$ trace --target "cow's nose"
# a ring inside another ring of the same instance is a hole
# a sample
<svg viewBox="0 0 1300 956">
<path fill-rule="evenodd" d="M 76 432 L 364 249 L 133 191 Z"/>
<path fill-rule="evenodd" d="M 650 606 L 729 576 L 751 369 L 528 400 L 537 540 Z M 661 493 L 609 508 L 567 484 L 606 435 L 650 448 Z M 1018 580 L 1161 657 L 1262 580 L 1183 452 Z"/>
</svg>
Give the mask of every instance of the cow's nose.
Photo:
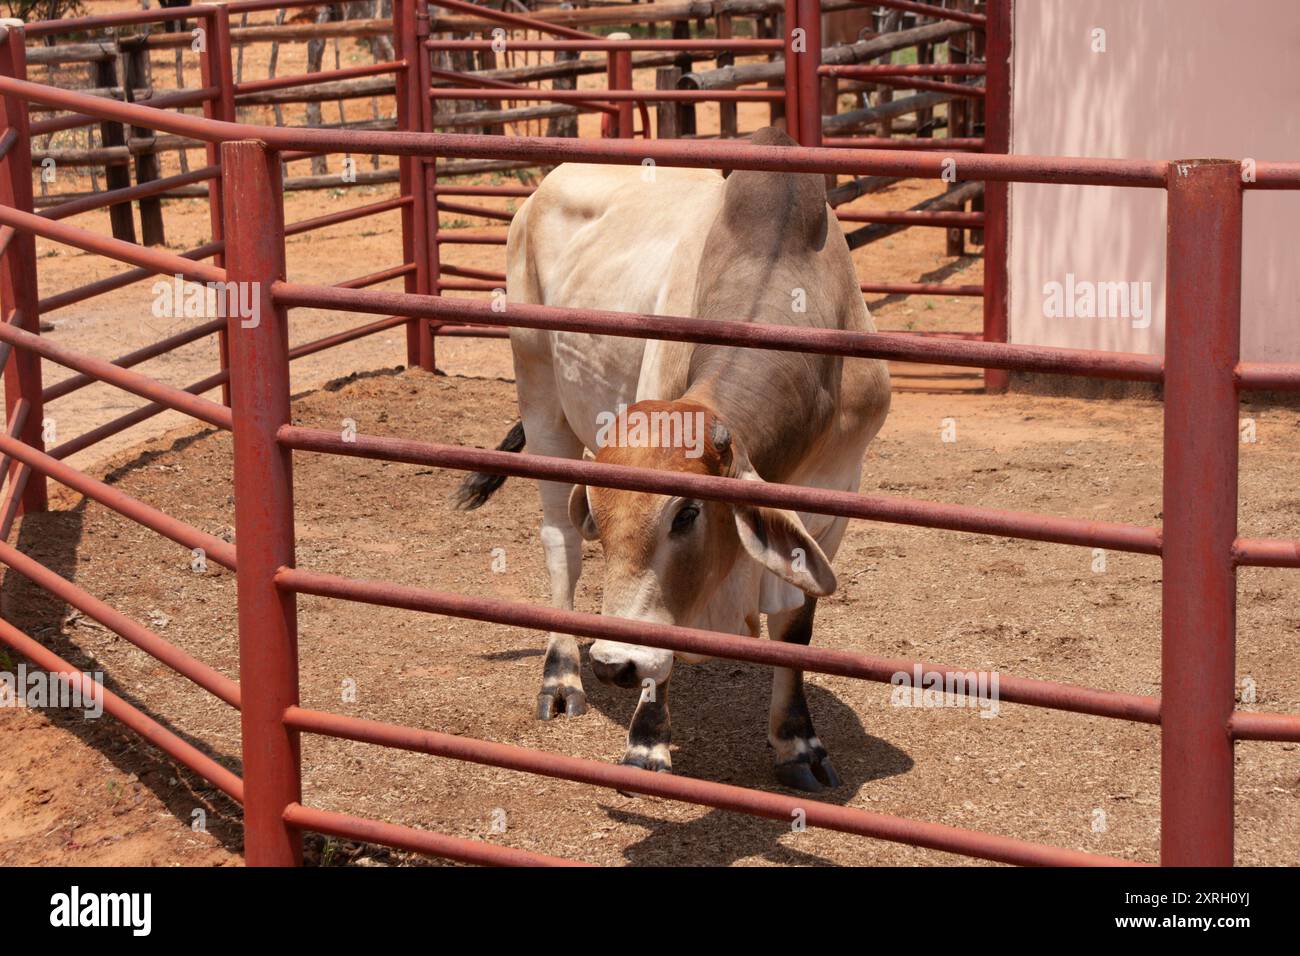
<svg viewBox="0 0 1300 956">
<path fill-rule="evenodd" d="M 603 683 L 624 688 L 630 688 L 638 686 L 637 672 L 635 663 L 631 661 L 623 661 L 605 662 L 592 657 L 591 662 L 593 671 L 598 679 Z"/>
</svg>

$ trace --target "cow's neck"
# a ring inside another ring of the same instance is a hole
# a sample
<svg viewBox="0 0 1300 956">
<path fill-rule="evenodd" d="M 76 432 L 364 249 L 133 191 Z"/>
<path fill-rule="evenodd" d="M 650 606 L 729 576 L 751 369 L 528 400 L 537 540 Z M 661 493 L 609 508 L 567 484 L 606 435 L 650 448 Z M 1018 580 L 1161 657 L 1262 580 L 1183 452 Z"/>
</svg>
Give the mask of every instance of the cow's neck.
<svg viewBox="0 0 1300 956">
<path fill-rule="evenodd" d="M 682 398 L 708 407 L 724 422 L 741 443 L 758 473 L 769 482 L 785 480 L 826 435 L 836 408 L 835 397 L 828 386 L 838 380 L 839 358 L 804 354 L 713 346 L 698 346 L 693 353 L 687 388 Z"/>
</svg>

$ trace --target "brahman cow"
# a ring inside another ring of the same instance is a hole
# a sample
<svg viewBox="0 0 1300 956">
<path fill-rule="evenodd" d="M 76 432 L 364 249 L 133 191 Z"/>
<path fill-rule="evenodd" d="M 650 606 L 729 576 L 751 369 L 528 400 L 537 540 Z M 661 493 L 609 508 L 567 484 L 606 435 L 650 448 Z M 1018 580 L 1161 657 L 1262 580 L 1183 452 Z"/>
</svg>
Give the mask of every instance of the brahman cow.
<svg viewBox="0 0 1300 956">
<path fill-rule="evenodd" d="M 859 331 L 874 331 L 842 231 L 826 203 L 822 175 L 737 171 L 725 178 L 717 171 L 566 164 L 554 169 L 516 214 L 509 231 L 507 303 L 524 303 Z M 883 424 L 891 396 L 884 362 L 755 349 L 514 328 L 510 329 L 521 420 L 499 447 L 578 460 L 588 449 L 598 462 L 857 491 L 865 448 Z M 846 519 L 666 495 L 541 482 L 542 540 L 554 606 L 572 610 L 584 539 L 601 541 L 605 560 L 602 614 L 758 637 L 763 613 L 771 640 L 808 644 L 817 601 L 837 587 L 831 563 L 845 530 Z M 590 648 L 591 669 L 602 682 L 644 690 L 632 720 L 624 763 L 655 770 L 670 770 L 668 685 L 675 654 L 667 650 L 597 639 Z M 810 721 L 800 670 L 775 669 L 769 727 L 778 779 L 794 789 L 818 790 L 840 784 Z M 578 644 L 571 635 L 551 633 L 536 714 L 541 719 L 586 712 Z M 505 479 L 477 473 L 467 477 L 456 499 L 463 508 L 479 507 Z M 768 127 L 752 136 L 757 145 L 793 145 L 787 134 Z"/>
</svg>

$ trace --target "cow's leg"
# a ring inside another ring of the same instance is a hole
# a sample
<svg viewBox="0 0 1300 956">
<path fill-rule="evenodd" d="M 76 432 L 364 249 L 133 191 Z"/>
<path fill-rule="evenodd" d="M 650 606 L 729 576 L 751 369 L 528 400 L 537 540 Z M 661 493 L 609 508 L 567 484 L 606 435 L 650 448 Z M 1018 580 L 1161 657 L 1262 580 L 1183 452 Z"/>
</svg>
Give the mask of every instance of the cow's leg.
<svg viewBox="0 0 1300 956">
<path fill-rule="evenodd" d="M 669 680 L 656 684 L 648 678 L 629 728 L 627 749 L 621 763 L 659 772 L 671 772 L 670 742 L 671 738 L 670 716 L 668 702 Z"/>
<path fill-rule="evenodd" d="M 538 455 L 571 459 L 581 459 L 584 445 L 568 425 L 561 407 L 548 350 L 541 344 L 523 338 L 513 341 L 517 390 L 528 451 Z M 575 589 L 581 572 L 582 539 L 568 515 L 568 500 L 572 487 L 570 483 L 539 481 L 543 518 L 540 536 L 550 583 L 552 607 L 573 610 Z M 580 655 L 577 642 L 571 634 L 549 633 L 536 712 L 538 719 L 548 720 L 558 712 L 574 718 L 586 712 L 587 704 L 580 677 Z"/>
<path fill-rule="evenodd" d="M 551 605 L 565 610 L 573 610 L 575 589 L 581 572 L 582 539 L 568 517 L 568 500 L 572 485 L 553 482 L 539 482 L 543 509 L 543 523 L 540 534 L 551 587 Z M 543 668 L 542 686 L 537 701 L 537 718 L 546 721 L 559 711 L 571 718 L 586 713 L 587 705 L 580 674 L 580 651 L 576 640 L 572 635 L 550 632 Z M 538 454 L 580 457 L 581 446 L 574 437 L 578 454 L 571 455 L 552 450 L 537 450 Z"/>
<path fill-rule="evenodd" d="M 802 671 L 784 668 L 774 668 L 769 728 L 769 742 L 775 752 L 776 776 L 781 783 L 795 789 L 814 792 L 839 786 L 841 781 L 829 761 L 826 750 L 815 733 L 804 692 Z M 772 640 L 807 646 L 811 640 L 817 599 L 808 595 L 800 608 L 767 616 L 769 635 Z"/>
</svg>

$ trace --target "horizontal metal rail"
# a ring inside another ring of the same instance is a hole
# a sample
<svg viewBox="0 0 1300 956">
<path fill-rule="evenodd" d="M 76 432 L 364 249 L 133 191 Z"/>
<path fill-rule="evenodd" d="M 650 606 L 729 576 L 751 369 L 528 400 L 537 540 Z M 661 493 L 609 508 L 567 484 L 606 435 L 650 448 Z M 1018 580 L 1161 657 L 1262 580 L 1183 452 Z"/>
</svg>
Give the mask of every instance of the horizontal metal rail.
<svg viewBox="0 0 1300 956">
<path fill-rule="evenodd" d="M 612 764 L 495 742 L 326 713 L 295 706 L 285 711 L 285 724 L 300 731 L 405 750 L 658 797 L 788 822 L 800 814 L 811 826 L 1011 864 L 1057 866 L 1131 866 L 1131 861 L 1026 842 L 1018 839 L 825 803 L 802 796 L 794 797 L 617 764 Z"/>
<path fill-rule="evenodd" d="M 621 51 L 644 52 L 720 52 L 743 53 L 778 52 L 784 48 L 784 41 L 779 38 L 725 38 L 675 39 L 637 38 L 618 40 L 595 37 L 587 40 L 551 40 L 509 39 L 505 41 L 507 50 L 521 52 L 617 52 Z M 427 49 L 438 51 L 495 51 L 501 46 L 496 40 L 430 38 L 424 42 Z"/>
<path fill-rule="evenodd" d="M 784 91 L 767 89 L 689 90 L 685 89 L 655 90 L 611 89 L 587 90 L 520 88 L 503 89 L 494 87 L 468 88 L 432 87 L 427 92 L 430 98 L 437 100 L 538 100 L 565 103 L 579 103 L 593 100 L 648 102 L 777 102 L 785 99 Z"/>
<path fill-rule="evenodd" d="M 686 473 L 364 435 L 346 441 L 334 432 L 286 425 L 278 431 L 281 444 L 294 449 L 573 483 L 693 497 L 744 504 L 794 509 L 803 512 L 1079 546 L 1096 547 L 1149 555 L 1160 554 L 1160 532 L 1156 528 L 904 498 Z"/>
<path fill-rule="evenodd" d="M 1261 363 L 1243 362 L 1238 364 L 1236 371 L 1237 387 L 1243 390 L 1254 390 L 1295 391 L 1300 389 L 1300 364 Z"/>
<path fill-rule="evenodd" d="M 836 216 L 840 221 L 918 226 L 957 227 L 982 227 L 985 223 L 984 214 L 979 212 L 910 210 L 895 211 L 891 210 L 870 211 L 836 210 Z"/>
<path fill-rule="evenodd" d="M 1230 717 L 1229 729 L 1234 739 L 1280 742 L 1300 742 L 1300 716 L 1288 714 L 1236 711 Z"/>
<path fill-rule="evenodd" d="M 392 74 L 407 68 L 406 60 L 395 60 L 360 66 L 307 74 L 273 77 L 262 80 L 245 81 L 234 85 L 237 94 L 257 93 L 299 86 L 312 85 L 339 80 L 365 77 L 382 74 Z"/>
<path fill-rule="evenodd" d="M 44 453 L 21 441 L 0 434 L 0 451 L 58 482 L 94 500 L 129 519 L 189 549 L 200 549 L 214 562 L 231 570 L 236 570 L 236 550 L 234 545 L 202 531 L 62 462 L 51 454 Z"/>
<path fill-rule="evenodd" d="M 879 682 L 888 684 L 900 673 L 911 674 L 917 666 L 948 678 L 978 671 L 923 661 L 879 656 L 742 637 L 698 629 L 418 588 L 382 581 L 360 580 L 294 568 L 282 568 L 275 577 L 278 585 L 287 591 L 493 623 L 652 646 L 676 651 Z M 1150 724 L 1160 723 L 1159 699 L 1068 684 L 999 674 L 999 701 Z"/>
<path fill-rule="evenodd" d="M 46 297 L 38 303 L 40 314 L 46 314 L 161 274 L 175 274 L 153 267 L 139 267 Z M 180 254 L 181 258 L 195 261 L 210 258 L 224 250 L 224 243 L 217 240 Z"/>
<path fill-rule="evenodd" d="M 975 297 L 984 296 L 984 287 L 980 285 L 949 285 L 941 283 L 862 283 L 859 287 L 861 292 L 875 294 L 889 294 L 920 295 L 925 294 Z"/>
<path fill-rule="evenodd" d="M 984 27 L 988 24 L 986 15 L 966 11 L 951 9 L 913 0 L 854 0 L 866 6 L 888 8 L 943 20 L 949 20 Z"/>
<path fill-rule="evenodd" d="M 829 148 L 854 148 L 913 150 L 945 150 L 951 152 L 978 152 L 984 150 L 985 142 L 984 138 L 935 138 L 913 137 L 874 137 L 828 136 L 823 140 L 823 146 Z"/>
<path fill-rule="evenodd" d="M 273 287 L 274 300 L 287 307 L 306 307 L 370 313 L 404 314 L 410 317 L 507 327 L 540 328 L 653 339 L 727 345 L 922 363 L 1090 376 L 1148 382 L 1160 382 L 1163 364 L 1158 356 L 977 341 L 924 340 L 896 333 L 864 332 L 627 313 L 604 310 L 563 308 L 509 303 L 505 312 L 494 311 L 491 301 L 333 288 L 282 282 Z"/>
<path fill-rule="evenodd" d="M 225 319 L 215 319 L 163 339 L 113 360 L 111 364 L 123 368 L 128 368 L 223 330 L 227 324 Z M 42 394 L 42 404 L 47 404 L 101 380 L 91 375 L 79 373 L 45 389 Z"/>
<path fill-rule="evenodd" d="M 973 64 L 942 63 L 938 64 L 825 64 L 819 67 L 819 74 L 846 78 L 957 76 L 984 76 L 987 72 L 986 64 L 980 63 Z"/>
<path fill-rule="evenodd" d="M 113 385 L 225 430 L 233 429 L 233 417 L 230 409 L 103 360 L 70 350 L 55 344 L 40 336 L 8 325 L 0 324 L 0 340 L 7 341 L 17 348 L 25 348 L 49 360 Z"/>
<path fill-rule="evenodd" d="M 157 195 L 173 188 L 219 178 L 220 166 L 212 165 L 192 171 L 107 191 L 45 208 L 39 215 L 52 220 L 58 220 L 123 202 L 128 202 Z"/>
<path fill-rule="evenodd" d="M 239 803 L 243 801 L 243 784 L 239 777 L 111 691 L 97 684 L 89 677 L 8 622 L 0 618 L 0 641 L 44 670 L 79 688 L 86 699 L 102 700 L 104 711 L 120 721 L 148 742 L 211 783 Z"/>
<path fill-rule="evenodd" d="M 130 104 L 119 104 L 145 109 L 152 109 L 160 112 L 167 109 L 180 109 L 216 99 L 220 94 L 219 87 L 211 86 L 205 88 L 164 93 Z M 48 135 L 93 124 L 98 121 L 97 113 L 91 108 L 66 116 L 51 118 L 30 123 L 31 136 Z M 104 100 L 84 94 L 91 101 L 115 103 L 111 100 Z"/>
<path fill-rule="evenodd" d="M 217 267 L 197 262 L 172 253 L 97 234 L 90 231 L 6 206 L 0 206 L 0 223 L 58 242 L 151 270 L 155 273 L 179 274 L 198 282 L 221 281 L 225 279 L 225 271 Z"/>
<path fill-rule="evenodd" d="M 238 682 L 226 676 L 172 644 L 160 636 L 7 543 L 0 541 L 0 561 L 29 580 L 101 624 L 166 666 L 236 709 L 240 706 Z"/>
<path fill-rule="evenodd" d="M 585 40 L 598 40 L 602 38 L 592 33 L 571 28 L 532 17 L 508 13 L 461 0 L 429 0 L 430 5 L 460 12 L 481 19 L 553 35 Z"/>
<path fill-rule="evenodd" d="M 286 238 L 329 226 L 343 223 L 393 210 L 400 209 L 412 203 L 412 196 L 399 196 L 393 198 L 329 213 L 288 224 L 283 228 Z"/>
<path fill-rule="evenodd" d="M 65 459 L 131 427 L 169 410 L 170 407 L 154 402 L 133 410 L 64 442 L 49 451 L 52 458 Z M 222 371 L 187 387 L 183 390 L 197 396 L 229 381 L 229 372 Z"/>
<path fill-rule="evenodd" d="M 528 867 L 587 866 L 578 862 L 498 845 L 479 840 L 472 840 L 308 807 L 295 803 L 285 807 L 284 819 L 290 826 L 351 840 L 388 846 L 470 864 L 497 866 Z"/>
<path fill-rule="evenodd" d="M 280 150 L 352 151 L 394 155 L 529 161 L 550 165 L 565 162 L 641 165 L 647 158 L 668 166 L 801 172 L 886 175 L 938 179 L 950 172 L 942 157 L 878 150 L 753 145 L 731 141 L 659 141 L 633 142 L 615 139 L 584 141 L 556 138 L 273 127 L 224 122 L 96 98 L 9 77 L 0 77 L 0 92 L 60 108 L 80 109 L 91 115 L 188 136 L 208 142 L 256 140 Z M 1162 161 L 989 154 L 964 155 L 956 167 L 958 179 L 1165 188 L 1169 163 Z M 1256 179 L 1277 188 L 1300 188 L 1300 164 L 1257 163 Z"/>
<path fill-rule="evenodd" d="M 1234 563 L 1239 566 L 1300 568 L 1300 541 L 1294 540 L 1263 538 L 1247 538 L 1241 537 L 1234 542 L 1233 553 Z"/>
</svg>

